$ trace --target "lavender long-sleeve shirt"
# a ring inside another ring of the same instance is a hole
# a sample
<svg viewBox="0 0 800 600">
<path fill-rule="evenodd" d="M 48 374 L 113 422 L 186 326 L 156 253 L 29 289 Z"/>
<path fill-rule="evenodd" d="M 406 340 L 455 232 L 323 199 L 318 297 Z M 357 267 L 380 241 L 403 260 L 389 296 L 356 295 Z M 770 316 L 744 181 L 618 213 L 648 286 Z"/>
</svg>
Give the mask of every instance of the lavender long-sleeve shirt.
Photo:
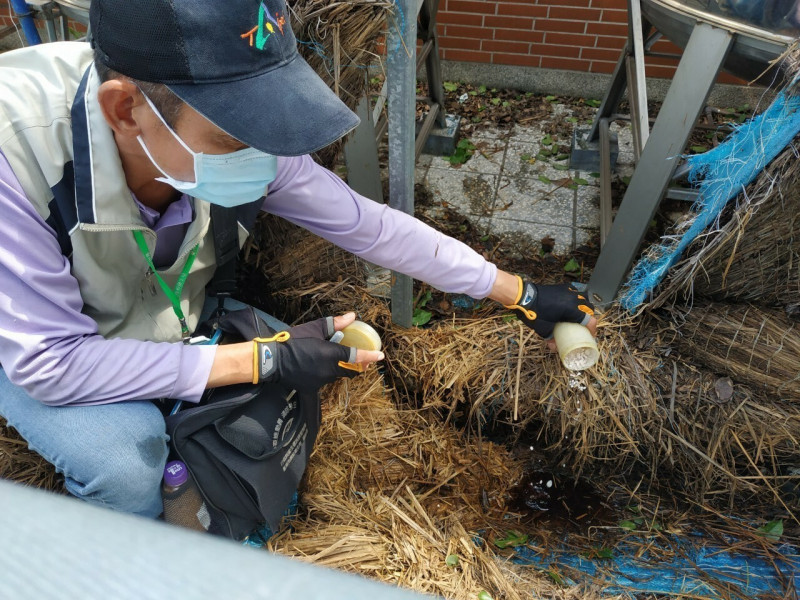
<svg viewBox="0 0 800 600">
<path fill-rule="evenodd" d="M 45 223 L 27 200 L 5 157 L 0 152 L 0 362 L 12 382 L 25 388 L 32 397 L 51 405 L 84 405 L 166 397 L 197 402 L 205 387 L 217 348 L 101 337 L 93 320 L 80 312 L 83 304 L 77 281 L 71 276 L 67 260 L 61 254 L 54 231 Z M 264 203 L 264 210 L 284 218 L 372 262 L 421 279 L 444 291 L 465 293 L 477 298 L 487 297 L 494 284 L 498 269 L 469 247 L 400 212 L 357 195 L 335 175 L 315 164 L 308 156 L 279 159 L 277 176 Z M 190 201 L 185 195 L 162 215 L 140 205 L 143 222 L 159 233 L 154 259 L 158 266 L 173 263 L 192 213 Z"/>
</svg>

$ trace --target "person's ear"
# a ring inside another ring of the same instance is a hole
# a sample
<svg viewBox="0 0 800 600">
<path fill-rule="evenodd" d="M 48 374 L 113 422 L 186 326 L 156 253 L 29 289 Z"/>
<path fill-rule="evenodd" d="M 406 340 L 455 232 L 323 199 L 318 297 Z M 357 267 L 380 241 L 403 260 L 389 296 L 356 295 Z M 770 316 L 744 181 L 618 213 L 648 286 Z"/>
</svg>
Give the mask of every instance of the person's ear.
<svg viewBox="0 0 800 600">
<path fill-rule="evenodd" d="M 136 109 L 146 102 L 138 87 L 130 81 L 121 79 L 112 79 L 101 84 L 98 89 L 98 101 L 104 118 L 116 135 L 136 138 L 141 132 L 141 127 L 138 118 L 139 113 Z"/>
</svg>

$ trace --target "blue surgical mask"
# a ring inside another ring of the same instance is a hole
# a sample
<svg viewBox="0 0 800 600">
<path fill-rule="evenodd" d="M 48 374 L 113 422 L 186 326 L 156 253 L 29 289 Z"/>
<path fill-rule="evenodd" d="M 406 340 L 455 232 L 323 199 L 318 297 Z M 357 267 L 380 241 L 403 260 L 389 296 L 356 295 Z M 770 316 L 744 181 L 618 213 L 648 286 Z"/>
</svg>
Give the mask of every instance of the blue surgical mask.
<svg viewBox="0 0 800 600">
<path fill-rule="evenodd" d="M 144 95 L 147 103 L 173 136 L 193 158 L 194 181 L 188 182 L 175 179 L 164 171 L 156 162 L 141 137 L 137 135 L 137 139 L 150 160 L 163 176 L 155 179 L 169 185 L 177 190 L 217 205 L 232 207 L 255 201 L 267 193 L 267 186 L 275 179 L 277 167 L 277 157 L 251 148 L 247 148 L 230 153 L 215 155 L 195 152 L 172 130 L 146 95 Z"/>
</svg>

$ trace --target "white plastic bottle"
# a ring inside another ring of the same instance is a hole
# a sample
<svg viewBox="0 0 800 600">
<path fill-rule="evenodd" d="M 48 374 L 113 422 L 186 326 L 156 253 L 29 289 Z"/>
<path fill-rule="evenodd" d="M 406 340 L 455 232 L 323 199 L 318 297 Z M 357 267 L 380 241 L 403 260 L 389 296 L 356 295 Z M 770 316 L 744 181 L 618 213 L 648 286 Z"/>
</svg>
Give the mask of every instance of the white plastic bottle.
<svg viewBox="0 0 800 600">
<path fill-rule="evenodd" d="M 595 365 L 600 357 L 596 341 L 589 329 L 582 325 L 575 323 L 562 322 L 556 324 L 554 330 L 554 337 L 562 364 L 568 369 L 574 371 L 582 371 Z"/>
</svg>

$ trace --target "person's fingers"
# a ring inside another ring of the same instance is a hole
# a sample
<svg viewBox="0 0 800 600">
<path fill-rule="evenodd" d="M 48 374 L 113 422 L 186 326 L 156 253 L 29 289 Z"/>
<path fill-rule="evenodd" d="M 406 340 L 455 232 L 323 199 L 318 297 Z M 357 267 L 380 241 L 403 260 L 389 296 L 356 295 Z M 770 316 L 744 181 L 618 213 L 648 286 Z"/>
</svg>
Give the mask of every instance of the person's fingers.
<svg viewBox="0 0 800 600">
<path fill-rule="evenodd" d="M 595 338 L 597 334 L 597 326 L 598 322 L 596 318 L 592 317 L 589 322 L 586 326 L 590 331 Z"/>
<path fill-rule="evenodd" d="M 334 317 L 334 331 L 340 331 L 346 327 L 351 324 L 356 320 L 356 316 L 354 312 L 349 312 L 343 315 Z"/>
<path fill-rule="evenodd" d="M 356 356 L 356 362 L 365 366 L 384 359 L 384 353 L 380 351 L 374 351 L 358 349 Z"/>
</svg>

